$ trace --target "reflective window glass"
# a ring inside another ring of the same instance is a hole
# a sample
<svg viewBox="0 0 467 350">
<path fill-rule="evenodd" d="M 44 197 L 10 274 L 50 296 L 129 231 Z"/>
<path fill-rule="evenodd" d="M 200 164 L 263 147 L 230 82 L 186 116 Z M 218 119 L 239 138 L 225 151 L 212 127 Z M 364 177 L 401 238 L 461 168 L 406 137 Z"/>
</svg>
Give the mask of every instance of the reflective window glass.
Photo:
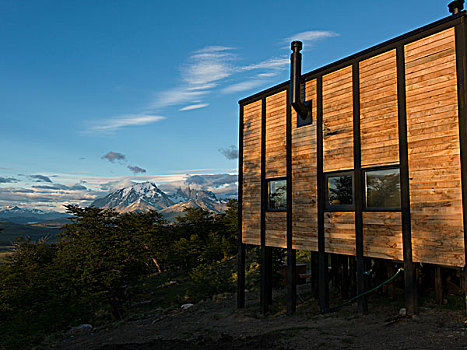
<svg viewBox="0 0 467 350">
<path fill-rule="evenodd" d="M 285 179 L 282 180 L 272 180 L 268 181 L 269 186 L 268 187 L 268 210 L 287 210 L 287 183 Z"/>
<path fill-rule="evenodd" d="M 365 182 L 366 208 L 400 208 L 400 173 L 399 169 L 389 169 L 383 170 L 369 171 L 365 172 Z"/>
<path fill-rule="evenodd" d="M 349 206 L 353 205 L 353 176 L 350 174 L 340 174 L 342 175 L 330 176 L 327 177 L 328 203 L 329 206 L 343 206 L 341 205 Z"/>
</svg>

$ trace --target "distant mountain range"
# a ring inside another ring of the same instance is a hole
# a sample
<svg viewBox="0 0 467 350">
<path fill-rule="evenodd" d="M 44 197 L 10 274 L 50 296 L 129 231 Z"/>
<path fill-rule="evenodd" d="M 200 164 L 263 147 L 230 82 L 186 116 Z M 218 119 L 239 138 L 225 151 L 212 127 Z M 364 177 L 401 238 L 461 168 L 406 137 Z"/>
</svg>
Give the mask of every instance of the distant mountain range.
<svg viewBox="0 0 467 350">
<path fill-rule="evenodd" d="M 158 188 L 155 183 L 145 182 L 132 185 L 132 186 L 117 190 L 109 194 L 103 198 L 96 199 L 91 205 L 103 208 L 113 208 L 119 212 L 123 213 L 128 212 L 154 210 L 158 211 L 171 221 L 183 214 L 184 209 L 188 207 L 199 207 L 208 210 L 212 212 L 219 213 L 225 210 L 227 201 L 218 199 L 215 194 L 209 191 L 187 187 L 183 189 L 179 187 L 176 191 L 169 194 Z"/>
<path fill-rule="evenodd" d="M 226 204 L 229 198 L 236 198 L 237 192 L 236 175 L 220 174 L 216 175 L 192 175 L 182 182 L 175 182 L 161 185 L 162 189 L 152 182 L 137 183 L 114 191 L 102 198 L 95 199 L 91 205 L 103 208 L 113 208 L 119 212 L 145 211 L 152 209 L 161 213 L 168 221 L 174 221 L 176 217 L 182 215 L 185 208 L 190 207 L 199 207 L 215 213 L 220 213 L 226 209 Z M 58 227 L 69 222 L 67 218 L 71 216 L 66 213 L 47 211 L 31 208 L 23 208 L 16 206 L 0 207 L 0 221 L 23 225 L 37 225 L 45 227 Z M 5 226 L 0 223 L 0 227 Z"/>
<path fill-rule="evenodd" d="M 61 213 L 49 211 L 44 211 L 39 209 L 27 208 L 20 208 L 16 206 L 7 206 L 0 209 L 0 219 L 5 219 L 11 222 L 19 224 L 33 224 L 48 221 L 53 221 L 57 220 L 61 221 L 71 216 L 65 213 Z"/>
</svg>

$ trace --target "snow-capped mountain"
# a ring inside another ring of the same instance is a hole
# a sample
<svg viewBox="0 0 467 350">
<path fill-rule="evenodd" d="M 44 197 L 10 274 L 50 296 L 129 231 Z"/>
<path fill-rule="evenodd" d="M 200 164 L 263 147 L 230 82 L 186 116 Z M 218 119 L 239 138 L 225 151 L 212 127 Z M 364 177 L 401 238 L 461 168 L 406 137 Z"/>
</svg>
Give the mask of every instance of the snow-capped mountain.
<svg viewBox="0 0 467 350">
<path fill-rule="evenodd" d="M 44 211 L 39 209 L 29 208 L 22 208 L 15 206 L 6 206 L 0 208 L 0 219 L 6 219 L 12 222 L 22 224 L 34 222 L 41 222 L 49 220 L 61 219 L 71 216 L 68 214 L 49 211 Z"/>
<path fill-rule="evenodd" d="M 93 206 L 105 208 L 113 208 L 120 212 L 141 211 L 145 211 L 150 209 L 161 210 L 170 206 L 174 203 L 167 194 L 160 190 L 154 183 L 148 182 L 140 183 L 121 189 L 109 194 L 105 198 L 96 199 L 92 204 Z"/>
<path fill-rule="evenodd" d="M 218 200 L 212 192 L 187 187 L 184 189 L 178 188 L 175 192 L 168 194 L 159 189 L 154 183 L 148 182 L 136 184 L 132 186 L 121 189 L 109 194 L 105 198 L 96 199 L 91 205 L 104 208 L 113 208 L 120 212 L 145 211 L 150 209 L 157 210 L 169 219 L 173 219 L 184 211 L 185 207 L 200 207 L 218 213 L 225 210 L 225 201 Z"/>
</svg>

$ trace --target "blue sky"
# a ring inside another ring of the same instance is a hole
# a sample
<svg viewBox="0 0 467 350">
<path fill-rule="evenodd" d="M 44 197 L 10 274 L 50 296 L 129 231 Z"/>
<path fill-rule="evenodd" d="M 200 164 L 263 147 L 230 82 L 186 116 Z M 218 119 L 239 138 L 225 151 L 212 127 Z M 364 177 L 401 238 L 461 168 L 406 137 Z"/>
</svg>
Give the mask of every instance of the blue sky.
<svg viewBox="0 0 467 350">
<path fill-rule="evenodd" d="M 304 40 L 303 72 L 309 71 L 449 15 L 446 1 L 423 0 L 359 1 L 182 1 L 10 1 L 0 0 L 0 121 L 0 206 L 11 205 L 56 209 L 69 202 L 85 205 L 94 198 L 131 181 L 154 181 L 158 184 L 183 180 L 190 174 L 237 173 L 235 154 L 238 136 L 238 100 L 288 79 L 289 42 L 295 38 Z"/>
</svg>

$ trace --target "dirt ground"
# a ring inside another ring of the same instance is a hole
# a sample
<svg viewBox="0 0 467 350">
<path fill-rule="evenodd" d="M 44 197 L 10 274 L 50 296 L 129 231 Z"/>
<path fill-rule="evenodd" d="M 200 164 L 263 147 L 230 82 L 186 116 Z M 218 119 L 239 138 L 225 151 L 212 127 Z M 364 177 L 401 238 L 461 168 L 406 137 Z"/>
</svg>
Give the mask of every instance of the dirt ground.
<svg viewBox="0 0 467 350">
<path fill-rule="evenodd" d="M 421 307 L 419 315 L 412 317 L 403 317 L 399 315 L 400 304 L 382 298 L 370 299 L 368 315 L 359 314 L 354 304 L 334 313 L 323 315 L 319 314 L 316 300 L 311 298 L 297 304 L 297 312 L 291 316 L 285 314 L 282 295 L 277 296 L 268 316 L 259 315 L 258 297 L 257 293 L 248 293 L 247 298 L 247 308 L 240 310 L 236 310 L 234 296 L 224 300 L 201 302 L 186 310 L 179 309 L 164 313 L 156 311 L 153 315 L 137 320 L 129 320 L 80 336 L 69 336 L 61 340 L 59 344 L 45 346 L 44 349 L 67 349 L 71 350 L 96 349 L 104 350 L 163 349 L 177 350 L 184 349 L 366 349 L 467 349 L 467 318 L 462 311 L 454 311 L 438 307 Z"/>
</svg>

